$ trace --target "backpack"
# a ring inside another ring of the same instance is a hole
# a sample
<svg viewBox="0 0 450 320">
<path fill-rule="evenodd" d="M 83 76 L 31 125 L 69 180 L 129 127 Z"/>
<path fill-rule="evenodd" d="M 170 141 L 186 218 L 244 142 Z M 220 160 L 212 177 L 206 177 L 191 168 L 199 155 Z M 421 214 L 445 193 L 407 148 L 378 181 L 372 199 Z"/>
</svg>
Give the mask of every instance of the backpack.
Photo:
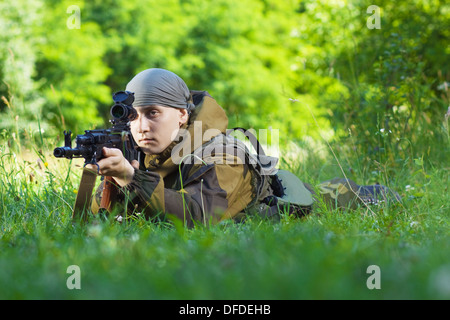
<svg viewBox="0 0 450 320">
<path fill-rule="evenodd" d="M 232 132 L 241 130 L 250 141 L 256 153 L 251 153 L 246 147 L 244 151 L 248 154 L 248 158 L 254 160 L 249 162 L 257 180 L 256 186 L 256 196 L 252 203 L 248 205 L 243 214 L 234 219 L 240 220 L 244 218 L 248 215 L 255 215 L 264 218 L 279 220 L 282 213 L 294 215 L 300 217 L 310 213 L 314 200 L 311 192 L 306 188 L 304 183 L 295 175 L 292 172 L 274 168 L 279 159 L 266 155 L 262 147 L 256 137 L 248 130 L 239 127 L 231 129 L 227 135 Z"/>
<path fill-rule="evenodd" d="M 286 213 L 293 214 L 300 217 L 306 215 L 311 211 L 314 200 L 312 194 L 298 177 L 289 171 L 276 169 L 275 167 L 278 162 L 277 158 L 266 155 L 260 143 L 252 132 L 240 127 L 228 129 L 226 133 L 216 136 L 196 150 L 192 153 L 201 155 L 203 151 L 207 148 L 213 149 L 218 148 L 223 148 L 224 152 L 233 155 L 240 154 L 249 168 L 254 174 L 255 196 L 252 202 L 248 205 L 244 211 L 232 218 L 238 222 L 250 215 L 255 215 L 260 217 L 278 220 L 280 217 L 280 213 Z M 191 98 L 193 103 L 197 105 L 203 100 L 204 96 L 210 96 L 208 92 L 191 90 Z M 251 152 L 245 143 L 230 135 L 236 131 L 241 131 L 250 142 L 256 153 Z"/>
</svg>

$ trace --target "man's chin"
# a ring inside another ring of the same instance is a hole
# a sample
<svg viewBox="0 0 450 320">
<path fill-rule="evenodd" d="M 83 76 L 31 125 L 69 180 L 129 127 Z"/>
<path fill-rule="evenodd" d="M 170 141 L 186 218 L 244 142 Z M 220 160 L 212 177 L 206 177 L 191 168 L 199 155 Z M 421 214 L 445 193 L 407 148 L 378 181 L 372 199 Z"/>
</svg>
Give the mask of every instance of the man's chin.
<svg viewBox="0 0 450 320">
<path fill-rule="evenodd" d="M 144 154 L 149 155 L 153 155 L 158 154 L 162 152 L 163 151 L 159 149 L 161 148 L 153 148 L 144 146 L 140 146 L 140 148 Z"/>
</svg>

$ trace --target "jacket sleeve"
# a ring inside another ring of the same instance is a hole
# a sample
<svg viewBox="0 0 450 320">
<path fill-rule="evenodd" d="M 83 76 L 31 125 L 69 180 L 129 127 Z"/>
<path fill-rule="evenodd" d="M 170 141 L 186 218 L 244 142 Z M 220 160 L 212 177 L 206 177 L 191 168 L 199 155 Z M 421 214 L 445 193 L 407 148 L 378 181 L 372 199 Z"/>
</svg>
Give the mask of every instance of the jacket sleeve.
<svg viewBox="0 0 450 320">
<path fill-rule="evenodd" d="M 231 218 L 246 208 L 253 198 L 253 186 L 251 182 L 251 173 L 241 164 L 232 165 L 224 164 L 210 164 L 193 168 L 181 186 L 180 190 L 166 188 L 163 180 L 157 172 L 148 172 L 136 169 L 132 182 L 122 189 L 122 199 L 126 204 L 128 213 L 144 214 L 147 219 L 164 218 L 168 213 L 183 221 L 191 228 L 195 221 L 202 223 L 216 223 L 227 218 Z"/>
</svg>

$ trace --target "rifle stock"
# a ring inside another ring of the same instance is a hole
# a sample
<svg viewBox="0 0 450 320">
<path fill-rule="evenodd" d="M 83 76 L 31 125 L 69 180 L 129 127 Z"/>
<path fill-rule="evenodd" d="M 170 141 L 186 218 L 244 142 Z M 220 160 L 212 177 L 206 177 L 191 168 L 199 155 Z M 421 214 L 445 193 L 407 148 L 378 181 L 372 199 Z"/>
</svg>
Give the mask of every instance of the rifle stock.
<svg viewBox="0 0 450 320">
<path fill-rule="evenodd" d="M 108 176 L 104 178 L 104 182 L 100 206 L 100 210 L 106 210 L 107 212 L 111 212 L 111 200 L 115 198 L 117 196 L 118 190 L 117 186 L 113 178 Z"/>
</svg>

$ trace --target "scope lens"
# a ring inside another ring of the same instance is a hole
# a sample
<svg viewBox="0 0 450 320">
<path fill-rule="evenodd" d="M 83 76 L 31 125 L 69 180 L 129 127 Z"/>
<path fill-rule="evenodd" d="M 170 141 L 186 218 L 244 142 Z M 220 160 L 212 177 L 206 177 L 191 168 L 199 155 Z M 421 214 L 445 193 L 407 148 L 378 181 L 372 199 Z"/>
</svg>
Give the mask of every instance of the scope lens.
<svg viewBox="0 0 450 320">
<path fill-rule="evenodd" d="M 111 115 L 116 119 L 125 119 L 128 115 L 127 109 L 124 106 L 117 104 L 111 108 Z"/>
<path fill-rule="evenodd" d="M 137 116 L 137 112 L 134 108 L 124 105 L 120 104 L 116 104 L 111 107 L 111 108 L 110 112 L 113 118 L 120 120 L 124 120 L 133 121 Z"/>
</svg>

